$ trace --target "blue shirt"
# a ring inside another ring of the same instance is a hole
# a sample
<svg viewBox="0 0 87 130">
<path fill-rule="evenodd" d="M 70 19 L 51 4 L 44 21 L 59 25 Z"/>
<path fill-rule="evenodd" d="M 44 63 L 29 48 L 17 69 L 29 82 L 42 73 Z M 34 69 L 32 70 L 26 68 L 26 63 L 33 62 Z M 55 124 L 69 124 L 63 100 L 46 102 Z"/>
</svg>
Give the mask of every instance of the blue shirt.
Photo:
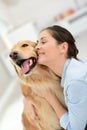
<svg viewBox="0 0 87 130">
<path fill-rule="evenodd" d="M 62 127 L 66 130 L 84 130 L 87 123 L 87 63 L 80 60 L 77 60 L 73 58 L 71 59 L 67 59 L 65 63 L 62 75 L 61 84 L 62 88 L 63 86 L 64 91 L 64 95 L 66 104 L 68 108 L 68 112 L 64 113 L 61 117 L 60 119 L 60 123 L 61 127 Z"/>
</svg>

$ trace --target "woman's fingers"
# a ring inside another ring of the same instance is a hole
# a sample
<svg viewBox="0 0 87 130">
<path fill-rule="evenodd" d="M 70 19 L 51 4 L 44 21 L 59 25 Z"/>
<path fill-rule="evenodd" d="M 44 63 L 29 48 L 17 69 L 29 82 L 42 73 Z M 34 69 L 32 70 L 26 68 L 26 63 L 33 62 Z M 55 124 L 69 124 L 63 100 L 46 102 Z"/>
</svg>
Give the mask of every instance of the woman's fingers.
<svg viewBox="0 0 87 130">
<path fill-rule="evenodd" d="M 28 115 L 29 116 L 30 116 L 32 120 L 36 120 L 39 119 L 39 118 L 35 110 L 35 107 L 32 103 L 32 102 L 25 98 L 23 99 L 24 105 L 24 109 Z"/>
</svg>

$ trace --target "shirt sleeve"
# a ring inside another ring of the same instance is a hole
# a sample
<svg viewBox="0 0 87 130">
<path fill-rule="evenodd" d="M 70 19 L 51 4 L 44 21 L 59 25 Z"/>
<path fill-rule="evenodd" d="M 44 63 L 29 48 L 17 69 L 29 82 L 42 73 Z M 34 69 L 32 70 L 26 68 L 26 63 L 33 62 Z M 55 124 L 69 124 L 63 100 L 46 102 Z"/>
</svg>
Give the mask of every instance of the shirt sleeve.
<svg viewBox="0 0 87 130">
<path fill-rule="evenodd" d="M 68 110 L 69 111 L 65 113 L 61 116 L 60 120 L 60 124 L 62 128 L 63 127 L 66 130 L 84 130 L 87 123 L 87 83 L 85 83 L 81 81 L 72 81 L 67 88 L 65 97 L 66 99 Z"/>
</svg>

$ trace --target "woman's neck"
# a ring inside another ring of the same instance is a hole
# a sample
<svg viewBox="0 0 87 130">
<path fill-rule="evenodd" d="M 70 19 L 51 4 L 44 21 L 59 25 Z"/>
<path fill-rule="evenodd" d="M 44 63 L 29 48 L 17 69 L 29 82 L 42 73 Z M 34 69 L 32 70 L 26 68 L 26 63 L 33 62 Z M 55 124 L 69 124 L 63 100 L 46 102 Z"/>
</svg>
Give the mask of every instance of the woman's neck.
<svg viewBox="0 0 87 130">
<path fill-rule="evenodd" d="M 48 66 L 54 73 L 60 77 L 62 76 L 62 74 L 64 66 L 66 59 L 62 59 L 62 60 L 54 62 L 48 65 Z"/>
</svg>

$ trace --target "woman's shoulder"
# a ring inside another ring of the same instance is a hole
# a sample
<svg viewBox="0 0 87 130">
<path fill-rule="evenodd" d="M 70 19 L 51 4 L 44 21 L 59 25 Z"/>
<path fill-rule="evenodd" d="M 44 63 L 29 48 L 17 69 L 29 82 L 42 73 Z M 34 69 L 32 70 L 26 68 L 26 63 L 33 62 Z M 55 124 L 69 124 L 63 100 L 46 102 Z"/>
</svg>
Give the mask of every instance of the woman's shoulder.
<svg viewBox="0 0 87 130">
<path fill-rule="evenodd" d="M 70 59 L 69 63 L 65 72 L 63 80 L 63 85 L 65 86 L 69 84 L 70 82 L 76 80 L 74 81 L 79 80 L 80 80 L 87 83 L 87 63 L 83 61 L 74 59 L 73 57 L 72 59 Z"/>
<path fill-rule="evenodd" d="M 85 62 L 79 59 L 77 60 L 73 58 L 72 58 L 67 68 L 67 75 L 70 75 L 75 77 L 75 78 L 80 76 L 81 74 L 82 76 L 86 73 L 87 75 L 87 62 Z"/>
<path fill-rule="evenodd" d="M 75 59 L 73 58 L 70 60 L 70 64 L 69 64 L 70 67 L 73 67 L 74 69 L 76 68 L 77 69 L 78 68 L 79 69 L 80 68 L 86 67 L 87 68 L 87 62 L 80 59 Z M 78 67 L 80 67 L 78 68 Z"/>
</svg>

